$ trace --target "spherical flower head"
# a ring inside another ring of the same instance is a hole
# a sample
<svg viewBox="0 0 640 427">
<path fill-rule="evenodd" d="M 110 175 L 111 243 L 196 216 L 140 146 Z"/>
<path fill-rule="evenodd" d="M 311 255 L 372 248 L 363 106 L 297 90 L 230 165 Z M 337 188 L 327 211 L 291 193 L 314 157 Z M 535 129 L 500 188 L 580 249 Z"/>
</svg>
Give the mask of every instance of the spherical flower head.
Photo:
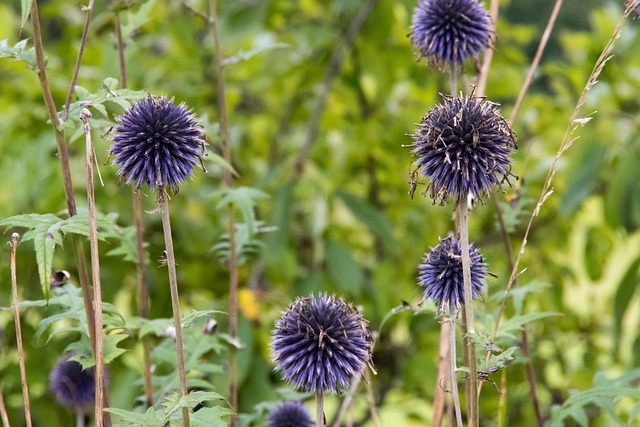
<svg viewBox="0 0 640 427">
<path fill-rule="evenodd" d="M 461 200 L 466 200 L 469 194 L 477 198 L 488 195 L 495 185 L 501 186 L 505 182 L 510 185 L 509 178 L 511 174 L 511 155 L 516 147 L 516 139 L 508 124 L 499 111 L 497 104 L 490 102 L 484 98 L 470 96 L 462 97 L 452 97 L 444 96 L 444 102 L 430 110 L 422 119 L 418 129 L 413 135 L 412 154 L 418 159 L 414 162 L 417 170 L 422 170 L 422 176 L 430 178 L 427 189 L 432 200 L 443 204 L 452 195 L 456 203 Z"/>
<path fill-rule="evenodd" d="M 490 40 L 490 22 L 488 14 L 483 5 L 478 0 L 420 0 L 414 11 L 410 36 L 413 46 L 419 53 L 419 59 L 425 57 L 430 65 L 440 68 L 447 66 L 458 66 L 471 57 L 475 57 L 486 47 Z"/>
<path fill-rule="evenodd" d="M 82 365 L 76 361 L 68 360 L 72 355 L 70 352 L 61 357 L 50 373 L 49 381 L 51 390 L 59 404 L 68 408 L 85 407 L 92 405 L 95 399 L 95 381 L 93 369 L 83 370 Z"/>
<path fill-rule="evenodd" d="M 301 402 L 295 401 L 288 401 L 279 405 L 270 412 L 267 423 L 267 427 L 313 427 L 314 423 L 308 410 Z"/>
<path fill-rule="evenodd" d="M 629 9 L 634 20 L 640 18 L 640 0 L 626 0 L 625 5 L 626 8 Z"/>
<path fill-rule="evenodd" d="M 272 340 L 273 360 L 276 365 L 276 370 L 281 372 L 284 379 L 300 391 L 326 393 L 348 387 L 352 380 L 361 374 L 366 365 L 370 364 L 372 351 L 370 336 L 367 329 L 368 323 L 354 307 L 340 298 L 320 294 L 317 298 L 313 295 L 295 300 L 283 314 L 282 318 L 277 321 Z"/>
<path fill-rule="evenodd" d="M 148 96 L 142 100 L 135 102 L 131 108 L 126 110 L 123 116 L 117 118 L 118 125 L 115 129 L 117 133 L 113 138 L 114 143 L 110 150 L 110 155 L 115 155 L 114 164 L 119 166 L 118 173 L 128 184 L 135 182 L 137 189 L 146 183 L 153 192 L 156 186 L 163 188 L 167 187 L 173 190 L 193 176 L 193 166 L 202 165 L 201 160 L 205 153 L 204 131 L 194 114 L 183 103 L 176 106 L 173 100 L 168 100 L 164 97 L 156 98 Z"/>
<path fill-rule="evenodd" d="M 420 286 L 425 288 L 424 293 L 424 299 L 430 299 L 438 305 L 438 314 L 448 308 L 456 309 L 464 303 L 464 283 L 462 261 L 462 249 L 460 243 L 452 236 L 451 236 L 441 240 L 437 246 L 432 248 L 430 253 L 426 254 L 422 262 L 419 266 L 419 273 L 418 282 Z M 483 282 L 487 274 L 487 269 L 479 250 L 470 243 L 469 248 L 471 263 L 471 276 L 472 294 L 474 299 L 479 296 L 483 288 Z"/>
</svg>

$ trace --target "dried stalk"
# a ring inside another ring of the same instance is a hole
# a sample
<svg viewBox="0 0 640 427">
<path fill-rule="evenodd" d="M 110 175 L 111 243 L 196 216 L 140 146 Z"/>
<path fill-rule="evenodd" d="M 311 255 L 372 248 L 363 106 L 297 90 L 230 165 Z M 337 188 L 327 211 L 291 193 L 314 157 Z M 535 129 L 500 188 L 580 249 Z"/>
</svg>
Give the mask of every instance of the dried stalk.
<svg viewBox="0 0 640 427">
<path fill-rule="evenodd" d="M 20 372 L 22 384 L 22 391 L 26 422 L 27 427 L 31 427 L 32 423 L 30 409 L 30 404 L 28 386 L 26 373 L 24 347 L 23 346 L 21 328 L 18 293 L 17 288 L 16 261 L 16 253 L 18 244 L 20 237 L 18 233 L 13 233 L 10 245 L 12 249 L 11 256 L 11 271 L 12 293 L 15 323 L 17 347 L 18 351 Z"/>
</svg>

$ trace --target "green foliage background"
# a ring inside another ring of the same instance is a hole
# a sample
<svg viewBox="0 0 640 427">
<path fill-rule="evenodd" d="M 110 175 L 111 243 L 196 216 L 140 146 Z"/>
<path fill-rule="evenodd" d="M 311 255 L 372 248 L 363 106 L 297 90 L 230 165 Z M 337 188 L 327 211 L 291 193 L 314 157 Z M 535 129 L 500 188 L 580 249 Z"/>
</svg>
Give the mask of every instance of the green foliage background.
<svg viewBox="0 0 640 427">
<path fill-rule="evenodd" d="M 453 227 L 451 206 L 433 206 L 419 185 L 413 200 L 407 196 L 411 157 L 404 145 L 423 114 L 448 90 L 448 76 L 416 63 L 407 35 L 415 0 L 380 0 L 355 42 L 330 90 L 318 133 L 299 182 L 292 183 L 292 176 L 333 52 L 364 0 L 230 0 L 221 2 L 221 32 L 225 58 L 237 57 L 226 68 L 234 167 L 239 173 L 236 185 L 257 188 L 269 196 L 256 199 L 256 217 L 268 231 L 258 236 L 264 247 L 241 267 L 240 411 L 261 420 L 262 403 L 280 400 L 284 387 L 269 362 L 269 340 L 273 322 L 294 297 L 323 291 L 340 294 L 360 306 L 375 331 L 389 311 L 406 301 L 415 306 L 422 296 L 415 279 L 422 255 Z M 640 116 L 640 36 L 637 23 L 629 20 L 611 58 L 582 111 L 593 119 L 576 133 L 579 137 L 561 160 L 552 195 L 536 220 L 521 263 L 520 288 L 511 292 L 506 319 L 542 311 L 561 313 L 527 325 L 543 413 L 546 418 L 575 391 L 592 388 L 597 373 L 613 379 L 640 366 L 640 274 Z M 516 187 L 478 207 L 472 216 L 470 233 L 497 278 L 489 280 L 479 323 L 490 333 L 509 274 L 493 203 L 503 203 L 511 227 L 513 248 L 519 247 L 527 220 L 587 78 L 622 13 L 621 1 L 567 2 L 533 85 L 513 126 L 520 143 L 513 169 L 520 179 Z M 212 152 L 219 153 L 217 97 L 211 34 L 203 18 L 192 11 L 206 12 L 205 1 L 165 2 L 136 0 L 123 12 L 128 88 L 185 101 L 203 120 Z M 63 213 L 66 207 L 54 136 L 47 118 L 36 74 L 21 62 L 1 59 L 0 72 L 0 218 L 27 213 Z M 396 314 L 383 325 L 373 357 L 378 373 L 371 381 L 383 426 L 415 426 L 430 422 L 437 375 L 439 324 L 427 303 L 421 310 Z M 222 168 L 211 160 L 206 174 L 200 173 L 170 201 L 183 311 L 227 308 L 228 272 L 212 249 L 225 234 L 226 214 L 217 208 L 222 181 Z M 552 1 L 502 1 L 487 96 L 501 105 L 508 118 L 552 6 Z M 60 333 L 44 344 L 33 337 L 48 308 L 23 308 L 23 331 L 34 422 L 43 427 L 69 426 L 73 415 L 56 406 L 48 389 L 48 373 L 71 338 Z M 49 77 L 57 106 L 64 103 L 85 17 L 73 2 L 55 0 L 40 2 Z M 98 93 L 106 79 L 119 76 L 110 2 L 97 2 L 78 83 L 88 95 Z M 125 230 L 132 225 L 131 191 L 119 183 L 107 158 L 110 121 L 96 119 L 94 137 L 104 185 L 95 190 L 99 211 L 118 214 L 117 224 Z M 103 297 L 128 318 L 137 315 L 135 265 L 119 254 L 101 257 Z M 14 426 L 22 424 L 22 402 L 12 311 L 0 311 L 0 382 Z M 109 366 L 111 406 L 133 409 L 141 393 L 141 348 L 132 338 L 119 345 L 128 351 Z M 152 318 L 170 318 L 171 308 L 165 270 L 157 265 L 164 245 L 159 216 L 144 215 Z M 532 426 L 533 412 L 521 353 L 494 381 L 507 383 L 505 426 Z M 27 241 L 18 248 L 18 279 L 22 301 L 42 298 L 32 244 Z M 31 35 L 29 25 L 20 30 L 20 4 L 0 3 L 0 39 L 12 46 Z M 68 129 L 74 186 L 80 208 L 85 204 L 84 141 L 77 129 Z M 632 414 L 638 399 L 623 398 L 614 405 L 614 417 L 590 405 L 589 425 L 638 425 Z M 497 424 L 500 396 L 488 383 L 481 396 L 481 425 Z M 218 393 L 226 394 L 226 349 L 203 354 L 203 359 L 220 368 L 209 373 Z M 10 307 L 9 246 L 0 247 L 0 307 Z M 56 253 L 52 267 L 76 274 L 73 254 L 67 246 Z M 358 394 L 353 419 L 367 419 L 365 391 Z M 154 194 L 142 191 L 144 209 L 154 210 Z M 497 343 L 504 348 L 519 344 L 519 332 Z M 100 247 L 102 255 L 119 246 L 109 238 Z M 123 112 L 116 104 L 108 104 L 109 120 Z M 220 331 L 227 331 L 227 317 L 216 314 Z M 326 404 L 331 415 L 340 401 L 334 396 Z M 3 230 L 7 241 L 14 229 Z"/>
</svg>

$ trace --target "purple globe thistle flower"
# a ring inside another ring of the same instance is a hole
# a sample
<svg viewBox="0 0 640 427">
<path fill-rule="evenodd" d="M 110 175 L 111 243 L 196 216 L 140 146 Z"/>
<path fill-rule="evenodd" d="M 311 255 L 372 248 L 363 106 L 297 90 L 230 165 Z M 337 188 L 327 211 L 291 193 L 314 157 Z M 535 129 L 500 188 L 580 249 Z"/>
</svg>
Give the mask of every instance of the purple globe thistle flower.
<svg viewBox="0 0 640 427">
<path fill-rule="evenodd" d="M 418 158 L 415 162 L 416 170 L 422 169 L 422 176 L 430 178 L 427 189 L 433 202 L 439 201 L 442 205 L 452 195 L 456 203 L 470 195 L 477 198 L 488 195 L 494 186 L 507 182 L 510 186 L 509 178 L 511 174 L 511 154 L 517 146 L 515 137 L 507 122 L 500 113 L 497 104 L 490 102 L 484 98 L 469 96 L 463 98 L 444 96 L 444 102 L 428 111 L 422 119 L 418 129 L 413 135 L 412 154 Z"/>
<path fill-rule="evenodd" d="M 462 251 L 461 244 L 452 236 L 441 240 L 437 246 L 432 248 L 430 253 L 426 254 L 422 262 L 419 266 L 419 273 L 418 282 L 420 286 L 425 288 L 424 293 L 424 299 L 430 299 L 438 305 L 438 314 L 446 308 L 457 308 L 464 303 L 464 285 L 462 261 Z M 471 263 L 471 283 L 473 298 L 478 298 L 484 286 L 483 282 L 487 274 L 487 269 L 479 250 L 470 243 L 469 248 Z"/>
<path fill-rule="evenodd" d="M 93 369 L 83 370 L 82 365 L 76 361 L 68 360 L 74 354 L 68 353 L 61 357 L 52 370 L 49 378 L 50 388 L 56 399 L 60 405 L 70 408 L 87 407 L 92 405 L 95 399 L 95 381 Z"/>
<path fill-rule="evenodd" d="M 277 406 L 270 412 L 267 423 L 267 427 L 313 427 L 314 423 L 308 410 L 301 402 L 295 401 L 287 401 Z"/>
<path fill-rule="evenodd" d="M 430 65 L 441 68 L 447 65 L 457 66 L 463 63 L 468 58 L 477 56 L 490 41 L 490 22 L 488 14 L 483 5 L 478 0 L 420 0 L 414 11 L 410 36 L 414 49 L 419 50 L 419 59 L 425 57 Z"/>
<path fill-rule="evenodd" d="M 348 387 L 352 380 L 356 378 L 371 361 L 371 339 L 367 329 L 368 323 L 356 309 L 341 298 L 321 294 L 317 297 L 297 298 L 283 314 L 282 318 L 278 320 L 272 338 L 273 360 L 285 380 L 291 382 L 296 389 L 306 392 L 324 393 Z"/>
<path fill-rule="evenodd" d="M 123 116 L 116 118 L 119 124 L 116 128 L 117 133 L 113 138 L 114 143 L 110 150 L 110 155 L 116 155 L 114 163 L 119 165 L 118 175 L 124 178 L 127 184 L 135 182 L 138 189 L 146 182 L 153 192 L 156 186 L 163 188 L 167 187 L 177 191 L 178 186 L 193 176 L 193 166 L 202 165 L 202 158 L 206 153 L 203 129 L 195 116 L 184 103 L 175 106 L 173 100 L 168 100 L 164 97 L 156 98 L 148 95 L 145 99 L 135 102 L 132 108 L 126 110 Z"/>
<path fill-rule="evenodd" d="M 640 18 L 640 0 L 626 0 L 625 5 L 625 7 L 631 11 L 632 16 L 634 20 Z"/>
</svg>

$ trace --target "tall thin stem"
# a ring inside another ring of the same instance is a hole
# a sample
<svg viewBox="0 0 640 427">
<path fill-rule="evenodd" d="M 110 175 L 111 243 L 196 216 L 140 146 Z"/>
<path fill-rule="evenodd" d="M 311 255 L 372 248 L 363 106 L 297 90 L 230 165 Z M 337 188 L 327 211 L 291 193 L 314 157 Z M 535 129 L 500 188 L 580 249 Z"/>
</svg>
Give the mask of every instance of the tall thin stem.
<svg viewBox="0 0 640 427">
<path fill-rule="evenodd" d="M 85 415 L 84 411 L 80 408 L 76 408 L 76 427 L 85 427 Z"/>
<path fill-rule="evenodd" d="M 148 319 L 149 315 L 149 302 L 147 285 L 145 277 L 144 244 L 142 214 L 143 211 L 139 193 L 136 189 L 132 189 L 132 202 L 134 219 L 134 223 L 136 234 L 136 252 L 137 256 L 136 265 L 136 274 L 139 291 L 139 306 L 140 316 L 144 319 Z M 153 406 L 153 388 L 151 366 L 151 344 L 149 335 L 142 338 L 143 352 L 144 388 L 147 407 Z"/>
<path fill-rule="evenodd" d="M 210 0 L 210 19 L 215 48 L 215 65 L 217 80 L 219 119 L 219 129 L 224 159 L 228 164 L 232 163 L 231 145 L 229 139 L 229 128 L 228 111 L 226 101 L 223 55 L 218 27 L 217 0 Z M 227 232 L 229 239 L 229 257 L 228 261 L 229 273 L 229 335 L 234 342 L 237 338 L 238 318 L 238 288 L 239 284 L 235 229 L 234 206 L 230 204 L 228 214 Z M 229 363 L 229 402 L 234 412 L 231 416 L 230 427 L 235 427 L 237 423 L 238 396 L 237 349 L 231 345 Z M 233 178 L 231 170 L 224 168 L 224 183 L 227 188 L 233 188 Z"/>
<path fill-rule="evenodd" d="M 82 62 L 82 58 L 87 39 L 88 31 L 92 16 L 94 0 L 89 0 L 89 4 L 83 9 L 87 12 L 79 49 L 76 60 L 68 93 L 63 110 L 61 118 L 61 122 L 65 122 L 68 116 L 70 106 L 73 95 L 75 91 L 75 86 L 80 67 Z"/>
<path fill-rule="evenodd" d="M 164 187 L 158 188 L 158 205 L 162 220 L 168 267 L 173 316 L 176 336 L 176 341 L 178 364 L 178 369 L 181 395 L 186 396 L 188 392 L 185 367 L 184 359 L 183 336 L 182 331 L 179 300 L 176 267 L 168 205 L 168 196 Z M 189 411 L 187 407 L 182 407 L 182 421 L 184 427 L 190 427 Z"/>
<path fill-rule="evenodd" d="M 59 129 L 60 122 L 47 77 L 44 51 L 37 4 L 37 0 L 33 0 L 31 4 L 30 16 L 33 32 L 33 38 L 37 69 L 36 69 L 44 101 L 56 140 L 57 151 L 62 173 L 67 208 L 69 216 L 75 216 L 77 212 L 71 177 L 67 145 L 63 134 Z M 71 238 L 74 248 L 78 272 L 78 276 L 81 286 L 88 326 L 88 332 L 92 345 L 92 349 L 95 355 L 95 322 L 88 271 L 83 243 L 77 234 L 73 234 Z M 109 414 L 105 412 L 105 425 L 109 427 L 111 423 Z"/>
<path fill-rule="evenodd" d="M 136 188 L 132 188 L 132 202 L 136 242 L 136 275 L 139 292 L 139 310 L 141 318 L 148 319 L 148 291 L 145 276 L 144 243 L 144 231 L 142 214 L 143 210 L 139 192 Z M 151 346 L 150 337 L 146 336 L 142 338 L 143 354 L 143 364 L 144 386 L 145 396 L 147 407 L 153 406 L 153 389 L 151 367 Z M 120 72 L 121 88 L 127 88 L 127 84 L 126 65 L 124 53 L 124 43 L 121 29 L 119 12 L 115 12 L 115 29 Z"/>
<path fill-rule="evenodd" d="M 456 314 L 456 309 L 452 305 L 449 312 L 449 334 L 450 358 L 451 390 L 453 397 L 457 427 L 463 427 L 462 419 L 457 380 L 457 366 L 456 343 L 456 328 L 455 324 Z"/>
<path fill-rule="evenodd" d="M 86 170 L 89 234 L 93 288 L 95 324 L 95 383 L 96 387 L 95 402 L 95 417 L 96 427 L 103 427 L 103 416 L 105 404 L 104 399 L 104 390 L 105 386 L 104 375 L 104 351 L 102 310 L 101 287 L 98 242 L 95 198 L 94 171 L 95 158 L 92 140 L 90 122 L 91 114 L 89 110 L 85 108 L 80 112 L 80 118 L 83 123 L 86 145 Z"/>
<path fill-rule="evenodd" d="M 519 93 L 507 123 L 511 126 L 513 123 L 525 96 L 530 86 L 548 41 L 563 3 L 563 0 L 556 0 L 555 4 L 540 41 L 535 55 Z"/>
<path fill-rule="evenodd" d="M 478 79 L 478 83 L 475 92 L 478 96 L 483 96 L 485 92 L 494 51 L 493 42 L 485 50 L 483 61 Z M 497 24 L 500 0 L 491 0 L 490 13 L 490 33 L 495 35 Z"/>
<path fill-rule="evenodd" d="M 451 378 L 448 367 L 450 359 L 450 322 L 441 322 L 441 327 L 439 345 L 438 372 L 437 376 L 438 381 L 435 385 L 433 405 L 432 427 L 440 427 L 443 421 L 446 404 L 446 391 L 450 386 L 447 382 L 447 378 Z M 445 380 L 445 385 L 441 384 L 440 380 Z"/>
<path fill-rule="evenodd" d="M 10 427 L 10 425 L 6 408 L 2 391 L 1 382 L 0 384 L 0 419 L 2 420 L 3 424 L 4 427 Z"/>
<path fill-rule="evenodd" d="M 459 228 L 458 230 L 460 241 L 463 272 L 464 288 L 464 301 L 466 321 L 465 333 L 467 337 L 475 332 L 474 327 L 473 296 L 471 284 L 471 264 L 469 248 L 469 235 L 468 231 L 469 221 L 469 209 L 466 197 L 457 201 L 457 212 Z M 479 414 L 478 409 L 477 365 L 475 342 L 470 338 L 465 348 L 468 355 L 469 367 L 469 388 L 467 398 L 469 405 L 468 423 L 470 427 L 478 427 Z"/>
<path fill-rule="evenodd" d="M 316 391 L 315 397 L 316 403 L 316 427 L 324 427 L 325 423 L 324 408 L 324 396 L 322 391 Z"/>
<path fill-rule="evenodd" d="M 11 271 L 12 293 L 15 323 L 17 347 L 18 351 L 20 372 L 22 384 L 22 389 L 25 415 L 27 427 L 31 427 L 32 425 L 30 409 L 30 403 L 25 364 L 25 357 L 22 339 L 19 305 L 19 301 L 17 287 L 16 264 L 16 253 L 18 244 L 20 237 L 18 233 L 13 233 L 11 242 L 10 243 L 12 249 L 11 256 Z"/>
</svg>

